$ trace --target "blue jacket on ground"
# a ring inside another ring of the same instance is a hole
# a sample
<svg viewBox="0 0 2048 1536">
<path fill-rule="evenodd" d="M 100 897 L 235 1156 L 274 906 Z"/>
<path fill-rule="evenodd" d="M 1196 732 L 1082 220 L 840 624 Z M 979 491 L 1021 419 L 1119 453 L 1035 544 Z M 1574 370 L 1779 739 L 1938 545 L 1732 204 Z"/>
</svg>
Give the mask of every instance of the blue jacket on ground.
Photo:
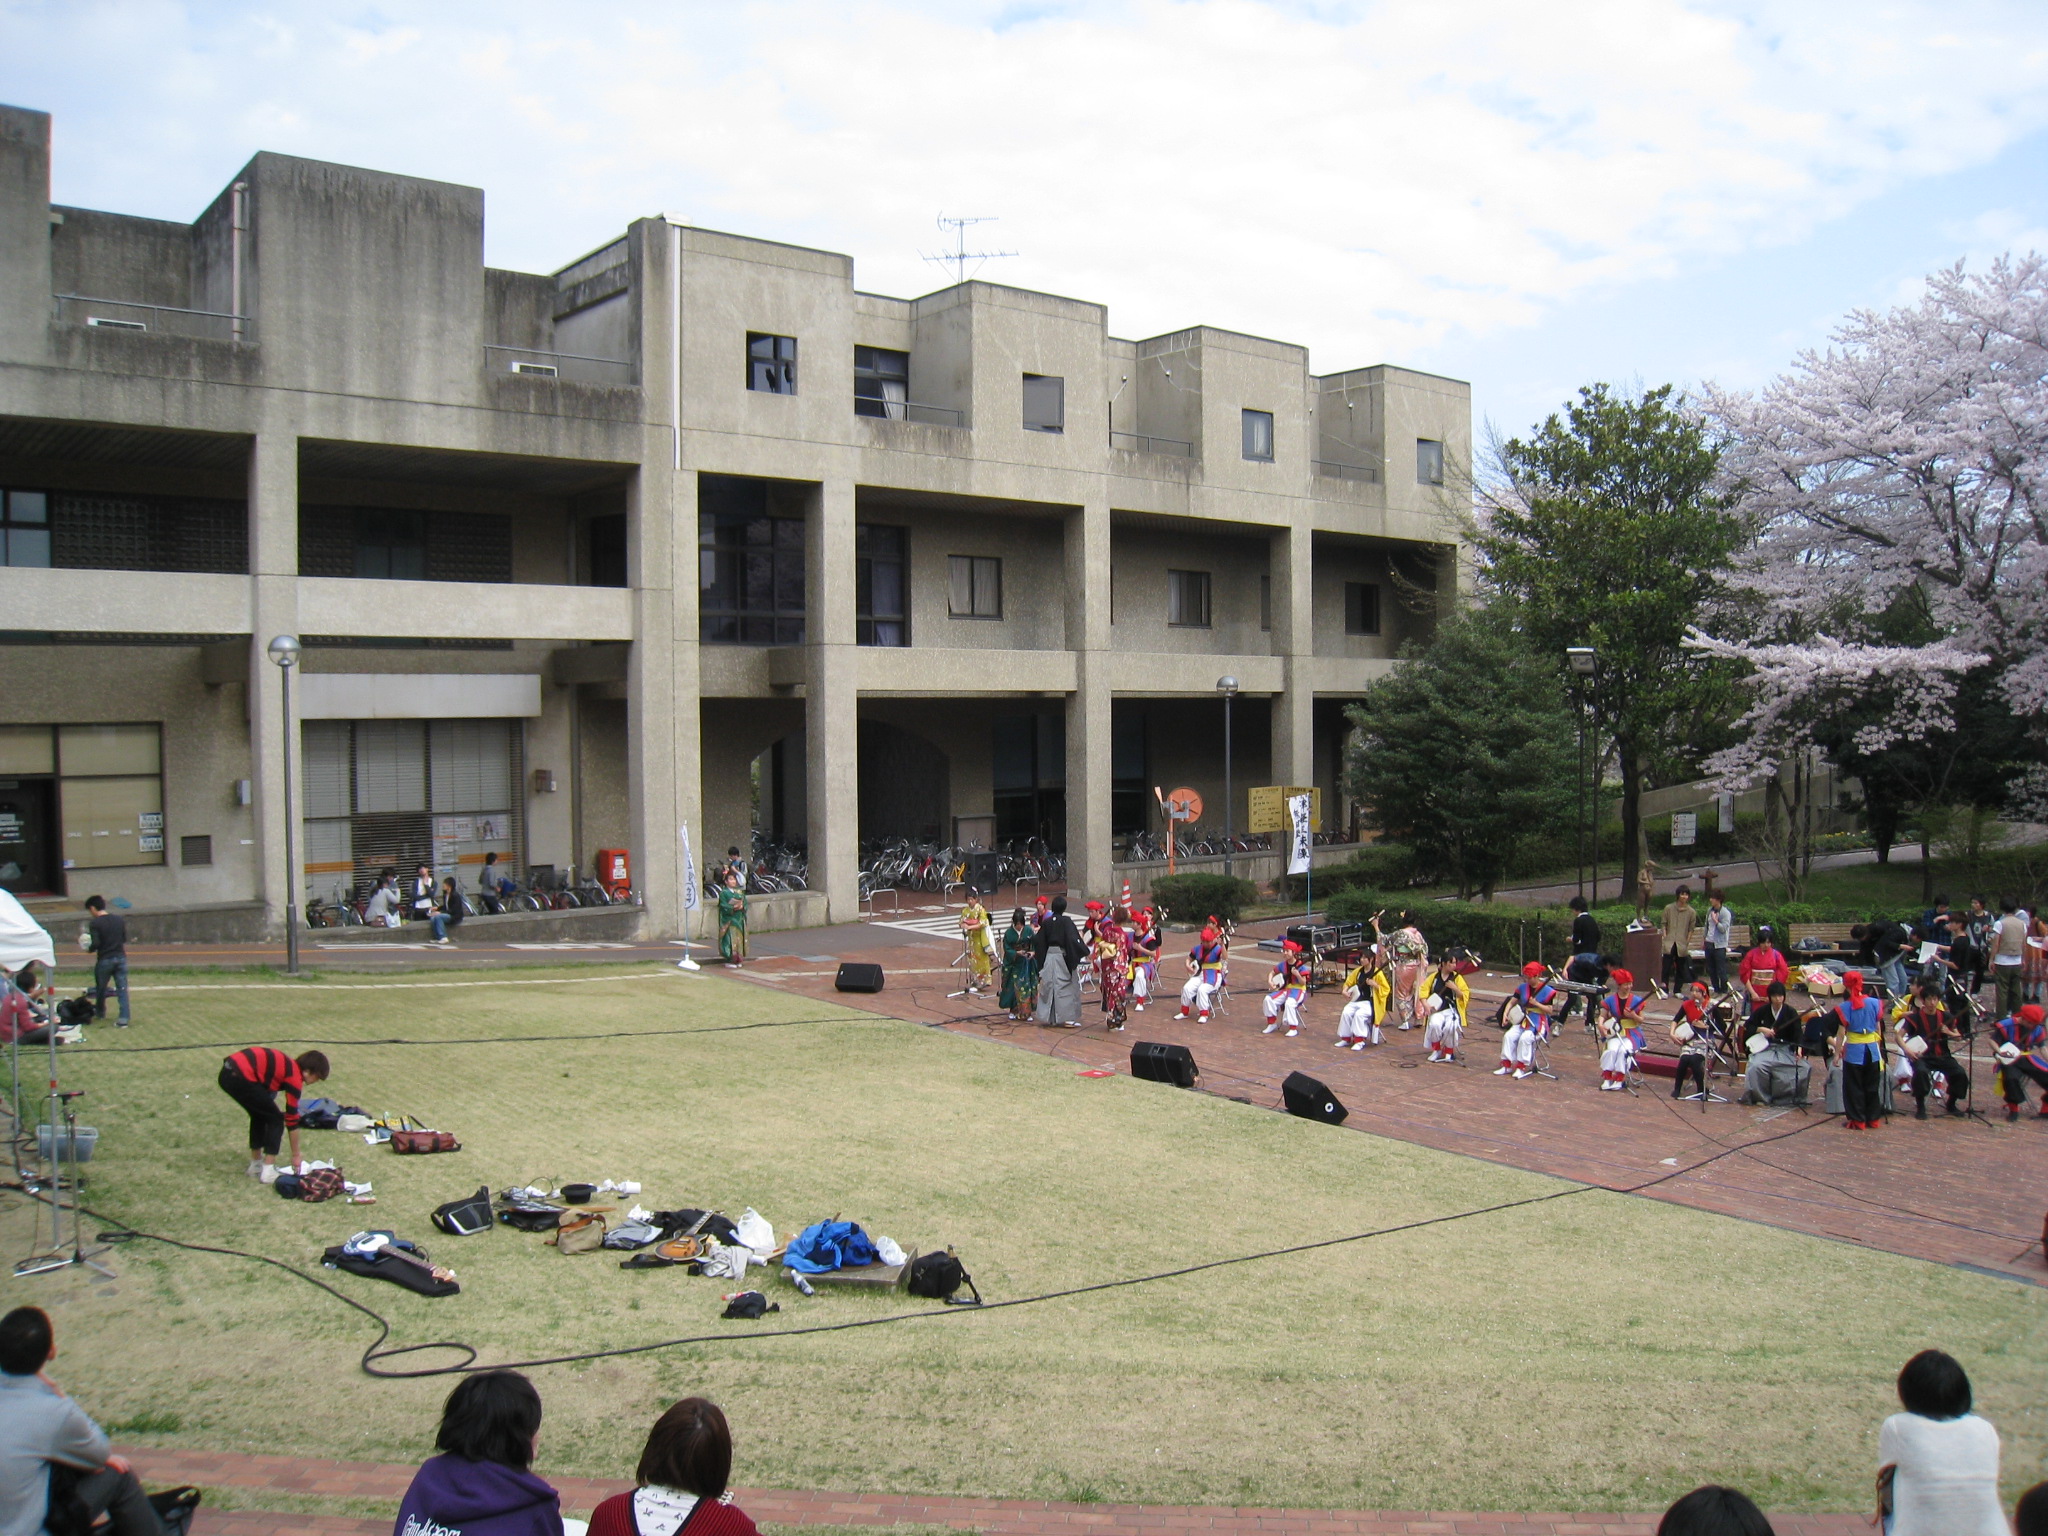
<svg viewBox="0 0 2048 1536">
<path fill-rule="evenodd" d="M 428 1459 L 415 1475 L 397 1514 L 393 1536 L 564 1536 L 558 1493 L 537 1475 L 505 1466 L 443 1454 Z"/>
<path fill-rule="evenodd" d="M 808 1227 L 789 1243 L 781 1262 L 786 1266 L 807 1274 L 825 1273 L 844 1267 L 860 1267 L 878 1262 L 879 1254 L 873 1243 L 856 1223 L 829 1220 Z"/>
</svg>

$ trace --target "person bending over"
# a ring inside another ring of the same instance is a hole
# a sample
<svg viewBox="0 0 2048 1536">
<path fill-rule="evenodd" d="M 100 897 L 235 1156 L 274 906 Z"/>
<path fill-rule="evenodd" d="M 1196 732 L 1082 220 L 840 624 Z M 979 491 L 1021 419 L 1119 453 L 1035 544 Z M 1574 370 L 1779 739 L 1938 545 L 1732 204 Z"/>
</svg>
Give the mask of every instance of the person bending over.
<svg viewBox="0 0 2048 1536">
<path fill-rule="evenodd" d="M 51 1513 L 52 1468 L 68 1468 L 84 1474 L 74 1485 L 71 1496 L 84 1507 L 89 1523 L 106 1515 L 113 1536 L 159 1536 L 164 1527 L 127 1460 L 113 1454 L 107 1434 L 53 1382 L 46 1369 L 57 1355 L 50 1319 L 38 1308 L 22 1306 L 0 1317 L 0 1536 L 40 1536 Z"/>
<path fill-rule="evenodd" d="M 1657 1528 L 1657 1536 L 1774 1536 L 1773 1528 L 1755 1504 L 1737 1490 L 1715 1485 L 1705 1485 L 1683 1496 L 1668 1508 Z"/>
<path fill-rule="evenodd" d="M 732 1458 L 731 1434 L 723 1411 L 706 1399 L 692 1397 L 674 1404 L 653 1426 L 635 1472 L 636 1490 L 604 1499 L 593 1512 L 588 1536 L 675 1536 L 687 1522 L 689 1536 L 756 1536 L 756 1527 L 748 1516 L 731 1504 L 727 1488 Z"/>
<path fill-rule="evenodd" d="M 289 1137 L 290 1165 L 295 1170 L 301 1165 L 299 1104 L 301 1092 L 308 1085 L 325 1081 L 331 1068 L 327 1058 L 317 1050 L 307 1051 L 295 1059 L 273 1048 L 249 1047 L 224 1059 L 219 1078 L 220 1088 L 248 1113 L 250 1161 L 247 1172 L 267 1185 L 277 1179 L 276 1156 L 285 1137 Z M 280 1110 L 273 1096 L 282 1090 L 285 1106 Z"/>
<path fill-rule="evenodd" d="M 558 1491 L 530 1471 L 542 1418 L 541 1399 L 529 1379 L 513 1371 L 497 1370 L 466 1377 L 447 1398 L 435 1443 L 438 1454 L 422 1464 L 408 1488 L 394 1524 L 394 1536 L 564 1536 Z"/>
<path fill-rule="evenodd" d="M 1889 1536 L 2006 1536 L 2007 1528 L 1999 1496 L 2000 1441 L 1995 1427 L 1971 1413 L 1972 1389 L 1965 1370 L 1954 1358 L 1938 1350 L 1925 1350 L 1908 1361 L 1897 1379 L 1897 1393 L 1904 1412 L 1887 1417 L 1879 1432 L 1880 1488 L 1885 1486 L 1885 1471 L 1891 1471 Z"/>
</svg>

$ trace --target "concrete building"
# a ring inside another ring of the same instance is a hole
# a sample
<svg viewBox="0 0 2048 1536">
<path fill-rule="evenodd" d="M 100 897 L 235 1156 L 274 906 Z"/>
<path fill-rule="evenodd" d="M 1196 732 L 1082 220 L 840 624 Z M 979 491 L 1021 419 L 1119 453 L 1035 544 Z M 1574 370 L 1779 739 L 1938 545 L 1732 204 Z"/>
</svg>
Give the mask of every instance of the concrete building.
<svg viewBox="0 0 2048 1536">
<path fill-rule="evenodd" d="M 1220 675 L 1236 676 L 1235 823 L 1250 785 L 1318 783 L 1334 822 L 1343 709 L 1454 591 L 1461 561 L 1441 481 L 1470 455 L 1467 386 L 1388 366 L 1315 376 L 1303 347 L 1202 327 L 1133 343 L 1110 335 L 1102 306 L 973 280 L 910 301 L 859 292 L 850 258 L 653 219 L 546 276 L 486 268 L 480 190 L 259 153 L 190 225 L 50 205 L 48 117 L 0 107 L 0 865 L 0 885 L 23 892 L 123 894 L 141 910 L 212 909 L 220 932 L 278 927 L 288 891 L 330 897 L 385 864 L 591 866 L 597 849 L 629 849 L 651 933 L 677 930 L 682 824 L 702 856 L 764 831 L 810 848 L 816 920 L 853 918 L 862 838 L 974 841 L 1040 835 L 1065 848 L 1075 884 L 1105 890 L 1121 833 L 1160 827 L 1153 786 L 1194 785 L 1221 822 Z M 285 868 L 282 677 L 263 652 L 279 633 L 305 641 L 291 696 L 302 781 L 298 871 Z"/>
</svg>

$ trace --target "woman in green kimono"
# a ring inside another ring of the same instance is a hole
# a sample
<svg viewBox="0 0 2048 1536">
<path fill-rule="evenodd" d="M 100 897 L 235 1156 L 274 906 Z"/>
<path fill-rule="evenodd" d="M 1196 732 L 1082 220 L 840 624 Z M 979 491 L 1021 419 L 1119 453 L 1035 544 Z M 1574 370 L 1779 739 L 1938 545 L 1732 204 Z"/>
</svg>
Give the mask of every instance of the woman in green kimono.
<svg viewBox="0 0 2048 1536">
<path fill-rule="evenodd" d="M 1023 908 L 1014 910 L 1011 926 L 1002 935 L 1002 984 L 998 1000 L 1011 1020 L 1021 1020 L 1032 1008 L 1037 988 L 1036 934 Z"/>
<path fill-rule="evenodd" d="M 740 968 L 748 953 L 747 934 L 747 899 L 737 871 L 728 870 L 717 890 L 719 952 L 724 962 L 734 968 Z"/>
</svg>

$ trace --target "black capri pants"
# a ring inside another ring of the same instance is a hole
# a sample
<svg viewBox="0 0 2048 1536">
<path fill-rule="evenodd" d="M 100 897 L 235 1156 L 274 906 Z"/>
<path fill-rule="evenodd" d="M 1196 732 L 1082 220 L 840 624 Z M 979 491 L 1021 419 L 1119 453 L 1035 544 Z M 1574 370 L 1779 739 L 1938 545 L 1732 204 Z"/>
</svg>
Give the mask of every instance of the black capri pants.
<svg viewBox="0 0 2048 1536">
<path fill-rule="evenodd" d="M 275 1156 L 281 1148 L 284 1129 L 284 1116 L 275 1099 L 274 1092 L 246 1078 L 231 1065 L 224 1062 L 219 1079 L 220 1088 L 247 1112 L 250 1121 L 249 1146 L 253 1153 Z"/>
</svg>

